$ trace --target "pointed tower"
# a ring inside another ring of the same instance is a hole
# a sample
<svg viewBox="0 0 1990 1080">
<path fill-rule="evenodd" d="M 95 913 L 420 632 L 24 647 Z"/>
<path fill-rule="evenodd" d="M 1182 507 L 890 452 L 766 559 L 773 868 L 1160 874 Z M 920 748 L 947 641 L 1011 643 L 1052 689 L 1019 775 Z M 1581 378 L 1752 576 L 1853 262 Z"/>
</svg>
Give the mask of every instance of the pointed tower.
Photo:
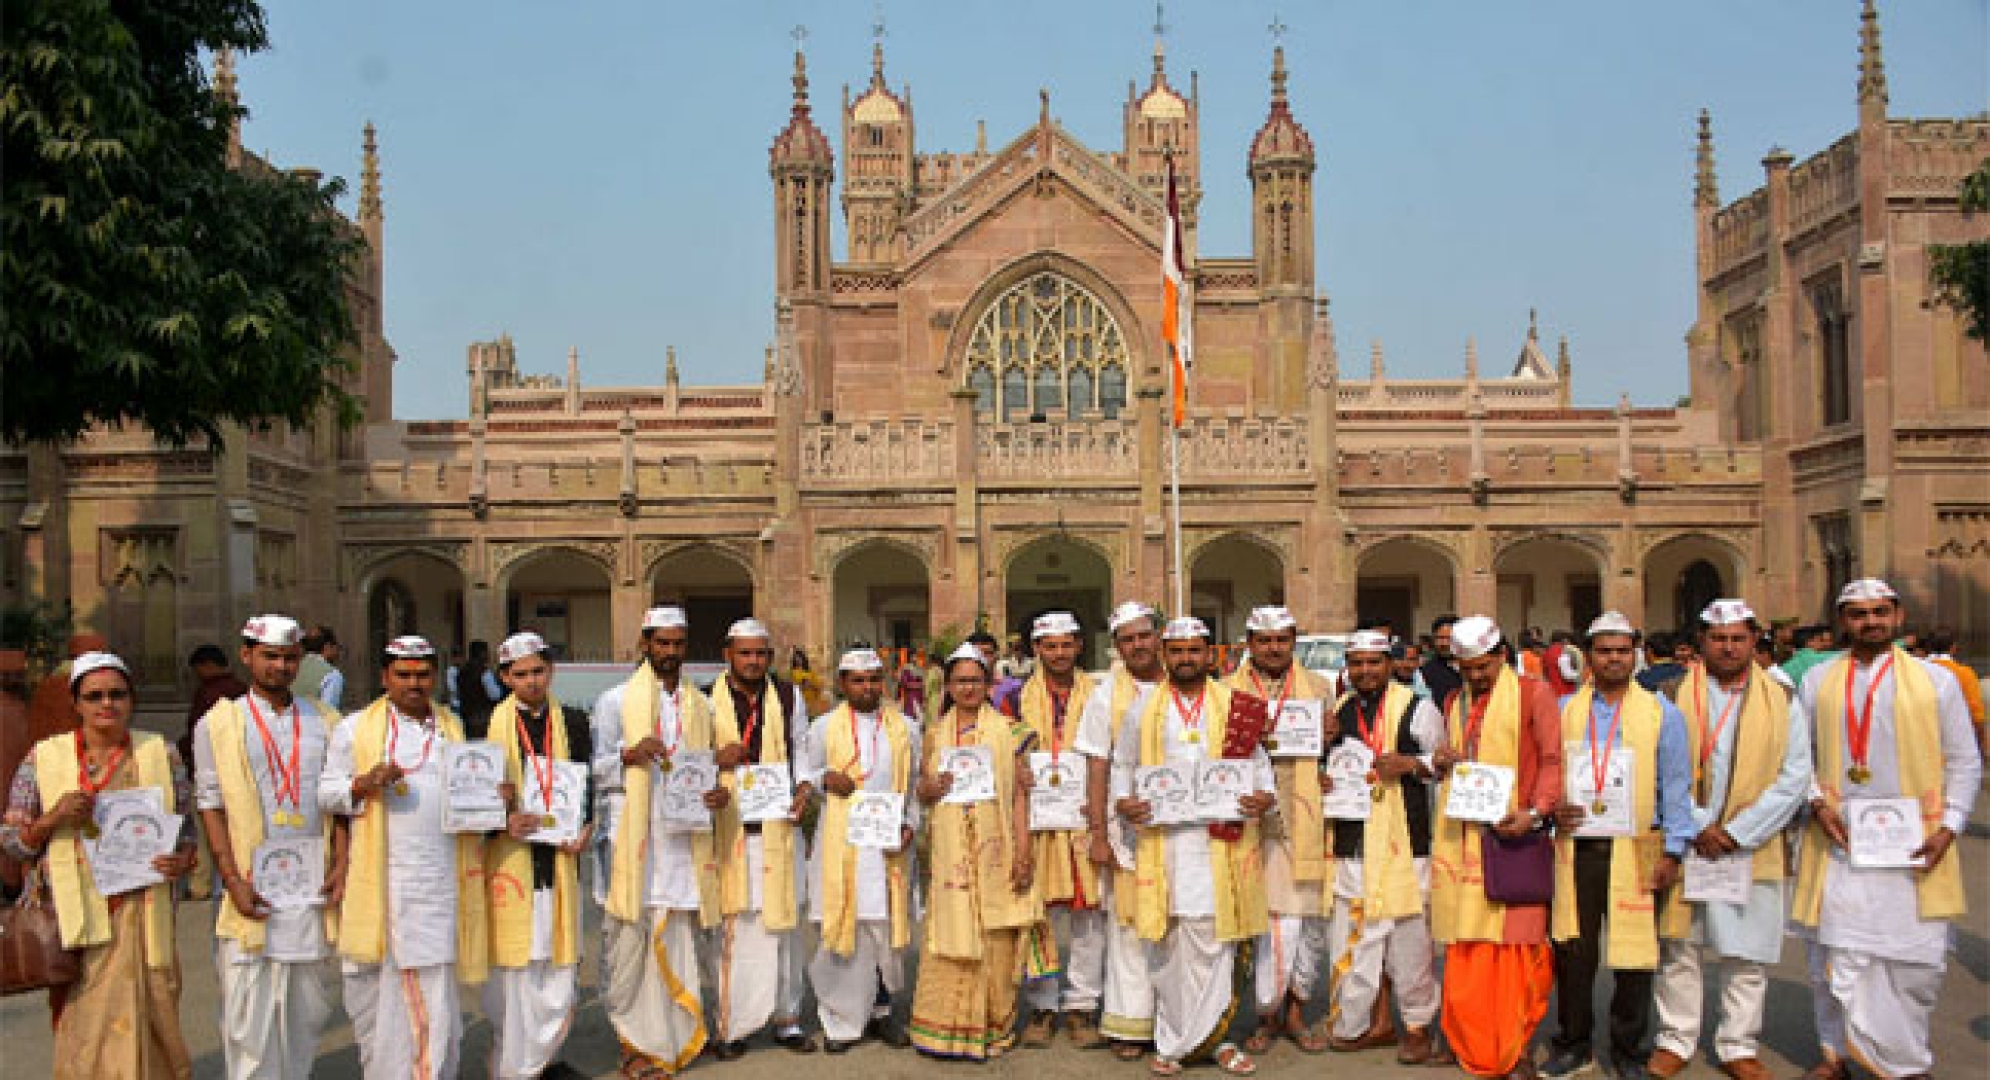
<svg viewBox="0 0 1990 1080">
<path fill-rule="evenodd" d="M 1131 179 L 1157 199 L 1165 198 L 1167 159 L 1173 156 L 1185 232 L 1194 230 L 1201 191 L 1199 180 L 1199 106 L 1194 88 L 1186 98 L 1168 82 L 1165 64 L 1164 25 L 1157 20 L 1150 86 L 1142 93 L 1130 84 L 1128 100 L 1123 110 L 1125 168 Z M 1194 250 L 1193 241 L 1187 235 L 1183 238 L 1191 255 Z"/>
<path fill-rule="evenodd" d="M 357 223 L 367 245 L 364 261 L 364 288 L 372 303 L 365 305 L 364 324 L 355 328 L 366 352 L 362 377 L 366 415 L 369 422 L 384 423 L 392 420 L 393 354 L 384 335 L 384 213 L 381 192 L 380 160 L 375 126 L 369 121 L 363 127 L 361 180 L 357 206 Z"/>
<path fill-rule="evenodd" d="M 230 110 L 228 122 L 227 163 L 232 169 L 241 166 L 242 156 L 239 91 L 233 50 L 225 47 L 216 51 L 214 59 L 213 85 L 215 94 Z"/>
<path fill-rule="evenodd" d="M 884 76 L 883 31 L 879 23 L 873 45 L 871 82 L 853 103 L 844 87 L 842 120 L 845 184 L 842 196 L 849 259 L 852 263 L 878 265 L 894 262 L 904 251 L 899 225 L 910 209 L 913 190 L 913 123 L 909 86 L 902 98 L 890 91 Z"/>
<path fill-rule="evenodd" d="M 826 294 L 830 267 L 828 206 L 835 159 L 825 136 L 811 119 L 804 54 L 798 47 L 794 57 L 793 98 L 790 120 L 770 146 L 770 175 L 774 187 L 777 261 L 776 286 L 779 297 Z"/>
<path fill-rule="evenodd" d="M 1875 0 L 1864 0 L 1861 16 L 1858 97 L 1862 124 L 1872 117 L 1884 122 L 1888 101 L 1888 89 L 1881 49 L 1881 34 Z"/>
<path fill-rule="evenodd" d="M 1253 248 L 1260 286 L 1267 296 L 1290 293 L 1310 298 L 1315 276 L 1312 181 L 1317 162 L 1312 140 L 1290 111 L 1286 90 L 1287 75 L 1282 45 L 1274 47 L 1271 76 L 1271 97 L 1268 117 L 1255 137 L 1249 153 L 1248 168 L 1253 190 Z"/>
<path fill-rule="evenodd" d="M 1721 208 L 1716 174 L 1714 141 L 1709 111 L 1704 108 L 1699 111 L 1692 196 L 1696 259 L 1696 320 L 1687 335 L 1689 398 L 1696 408 L 1720 410 L 1724 432 L 1732 429 L 1733 397 L 1722 392 L 1728 375 L 1718 355 L 1715 307 L 1709 284 L 1714 265 L 1714 224 Z"/>
</svg>

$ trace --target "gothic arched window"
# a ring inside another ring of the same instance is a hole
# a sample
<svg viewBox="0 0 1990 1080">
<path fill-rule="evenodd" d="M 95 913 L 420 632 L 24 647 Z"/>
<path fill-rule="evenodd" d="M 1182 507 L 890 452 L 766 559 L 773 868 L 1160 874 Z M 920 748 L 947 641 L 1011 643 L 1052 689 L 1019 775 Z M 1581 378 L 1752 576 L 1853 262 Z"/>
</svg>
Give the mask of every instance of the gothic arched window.
<svg viewBox="0 0 1990 1080">
<path fill-rule="evenodd" d="M 1004 422 L 1019 422 L 1033 415 L 1061 411 L 1074 420 L 1092 409 L 1115 419 L 1126 404 L 1130 361 L 1124 334 L 1108 308 L 1091 292 L 1062 274 L 1046 271 L 1029 276 L 1000 294 L 981 315 L 970 335 L 963 373 L 963 384 L 977 392 L 976 408 L 980 415 L 998 417 Z"/>
</svg>

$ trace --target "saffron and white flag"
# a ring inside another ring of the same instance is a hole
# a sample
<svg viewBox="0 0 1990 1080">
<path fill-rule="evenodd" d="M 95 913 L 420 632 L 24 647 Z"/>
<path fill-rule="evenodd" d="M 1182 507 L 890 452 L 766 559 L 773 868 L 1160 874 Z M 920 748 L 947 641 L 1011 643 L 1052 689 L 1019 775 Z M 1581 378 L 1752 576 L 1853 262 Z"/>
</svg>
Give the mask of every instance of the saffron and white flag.
<svg viewBox="0 0 1990 1080">
<path fill-rule="evenodd" d="M 1170 158 L 1167 163 L 1166 207 L 1167 213 L 1162 253 L 1163 296 L 1162 334 L 1171 364 L 1173 424 L 1178 428 L 1185 422 L 1188 386 L 1193 355 L 1192 308 L 1187 294 L 1182 231 L 1174 166 Z"/>
</svg>

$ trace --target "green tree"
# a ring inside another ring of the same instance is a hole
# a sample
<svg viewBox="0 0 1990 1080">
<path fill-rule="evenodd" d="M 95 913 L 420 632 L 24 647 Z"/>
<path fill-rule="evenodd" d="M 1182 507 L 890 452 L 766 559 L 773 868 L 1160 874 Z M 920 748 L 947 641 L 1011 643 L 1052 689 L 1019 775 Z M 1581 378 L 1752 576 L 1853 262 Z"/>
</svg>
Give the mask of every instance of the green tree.
<svg viewBox="0 0 1990 1080">
<path fill-rule="evenodd" d="M 1966 318 L 1965 333 L 1978 341 L 1990 343 L 1990 239 L 1955 245 L 1929 245 L 1930 275 L 1937 302 L 1956 308 Z M 1966 219 L 1978 212 L 1990 211 L 1990 158 L 1986 158 L 1974 171 L 1964 178 L 1959 191 L 1959 207 Z"/>
<path fill-rule="evenodd" d="M 140 424 L 175 447 L 203 436 L 217 444 L 226 425 L 310 424 L 328 406 L 342 423 L 358 417 L 357 403 L 339 387 L 352 331 L 345 290 L 364 240 L 332 211 L 342 185 L 315 183 L 262 167 L 230 168 L 229 135 L 240 109 L 213 93 L 201 63 L 202 50 L 254 51 L 268 44 L 263 12 L 253 0 L 6 0 L 0 39 L 0 136 L 4 142 L 5 180 L 0 196 L 0 438 L 11 442 L 72 440 L 95 424 Z"/>
</svg>

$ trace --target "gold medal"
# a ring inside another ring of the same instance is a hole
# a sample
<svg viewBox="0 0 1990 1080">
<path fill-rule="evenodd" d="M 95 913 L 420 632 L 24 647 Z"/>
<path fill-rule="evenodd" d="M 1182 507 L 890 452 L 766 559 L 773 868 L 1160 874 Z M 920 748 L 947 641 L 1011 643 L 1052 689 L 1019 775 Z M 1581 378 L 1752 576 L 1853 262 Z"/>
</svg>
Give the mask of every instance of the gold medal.
<svg viewBox="0 0 1990 1080">
<path fill-rule="evenodd" d="M 1607 810 L 1606 803 L 1599 797 L 1591 806 L 1591 812 L 1598 815 L 1604 814 Z"/>
<path fill-rule="evenodd" d="M 540 827 L 543 829 L 552 829 L 556 827 L 557 823 L 555 816 L 550 814 L 540 817 Z"/>
<path fill-rule="evenodd" d="M 750 790 L 754 788 L 757 782 L 757 775 L 751 771 L 746 771 L 741 780 L 741 784 L 743 788 Z"/>
<path fill-rule="evenodd" d="M 670 758 L 666 757 L 659 762 L 659 768 L 661 772 L 668 773 L 672 771 L 674 767 L 673 763 Z"/>
<path fill-rule="evenodd" d="M 1871 770 L 1861 765 L 1856 765 L 1848 770 L 1848 777 L 1853 784 L 1863 785 L 1868 783 L 1872 778 Z"/>
<path fill-rule="evenodd" d="M 92 822 L 83 826 L 82 832 L 86 838 L 93 840 L 98 839 L 101 835 L 101 831 L 98 825 Z"/>
<path fill-rule="evenodd" d="M 1192 729 L 1185 732 L 1183 736 L 1183 741 L 1193 744 L 1197 744 L 1201 742 L 1201 734 L 1200 730 Z"/>
<path fill-rule="evenodd" d="M 1460 762 L 1454 765 L 1453 770 L 1456 775 L 1463 776 L 1469 775 L 1471 771 L 1470 763 Z"/>
<path fill-rule="evenodd" d="M 1055 788 L 1061 786 L 1062 778 L 1060 774 L 1053 772 L 1048 779 L 1049 786 Z"/>
<path fill-rule="evenodd" d="M 1384 796 L 1384 790 L 1379 784 L 1371 787 L 1371 799 L 1374 801 L 1380 801 Z"/>
<path fill-rule="evenodd" d="M 1267 750 L 1275 751 L 1278 747 L 1278 740 L 1272 736 L 1267 736 L 1264 740 L 1264 744 Z"/>
<path fill-rule="evenodd" d="M 393 794 L 399 797 L 406 797 L 411 793 L 408 784 L 404 781 L 399 781 L 394 784 L 393 789 Z"/>
</svg>

